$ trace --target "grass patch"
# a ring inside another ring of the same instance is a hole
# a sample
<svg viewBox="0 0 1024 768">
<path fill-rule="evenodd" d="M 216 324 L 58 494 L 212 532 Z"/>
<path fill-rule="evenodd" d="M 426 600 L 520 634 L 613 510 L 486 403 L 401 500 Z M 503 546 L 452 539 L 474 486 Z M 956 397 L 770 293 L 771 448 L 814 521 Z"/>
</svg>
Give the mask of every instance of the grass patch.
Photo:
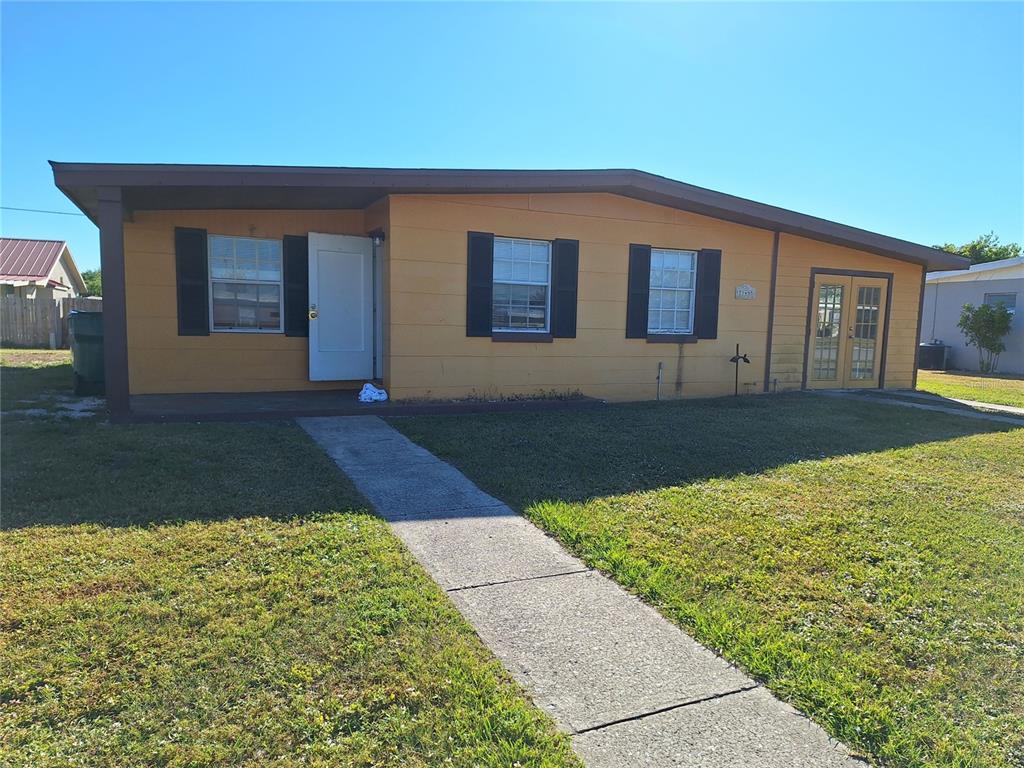
<svg viewBox="0 0 1024 768">
<path fill-rule="evenodd" d="M 2 513 L 0 527 L 0 764 L 7 766 L 288 766 L 579 765 L 563 735 L 527 701 L 445 597 L 326 457 L 297 427 L 288 423 L 112 426 L 101 420 L 77 421 L 45 417 L 5 420 L 2 447 Z M 47 365 L 22 378 L 49 383 Z M 13 372 L 3 369 L 5 390 Z"/>
<path fill-rule="evenodd" d="M 484 488 L 515 505 L 589 563 L 602 569 L 703 641 L 742 666 L 850 746 L 882 764 L 894 766 L 1019 766 L 1024 764 L 1024 436 L 1024 431 L 976 420 L 869 403 L 794 395 L 788 396 L 612 406 L 600 411 L 570 414 L 501 414 L 392 420 L 406 435 L 457 465 Z"/>
<path fill-rule="evenodd" d="M 30 350 L 0 349 L 0 410 L 6 411 L 45 407 L 55 396 L 69 396 L 73 394 L 73 380 L 70 350 Z"/>
<path fill-rule="evenodd" d="M 1024 408 L 1024 377 L 1007 374 L 990 375 L 975 373 L 928 371 L 918 371 L 918 390 L 945 397 Z"/>
</svg>

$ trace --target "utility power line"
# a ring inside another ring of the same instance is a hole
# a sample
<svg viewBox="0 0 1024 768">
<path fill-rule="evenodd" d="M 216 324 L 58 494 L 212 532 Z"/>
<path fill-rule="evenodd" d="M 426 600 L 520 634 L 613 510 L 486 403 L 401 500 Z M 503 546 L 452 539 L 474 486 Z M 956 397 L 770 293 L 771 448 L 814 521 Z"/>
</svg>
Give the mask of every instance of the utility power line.
<svg viewBox="0 0 1024 768">
<path fill-rule="evenodd" d="M 0 206 L 0 209 L 5 210 L 51 214 L 71 216 L 84 216 L 84 214 L 79 212 L 56 211 L 50 210 L 27 208 L 4 206 Z"/>
</svg>

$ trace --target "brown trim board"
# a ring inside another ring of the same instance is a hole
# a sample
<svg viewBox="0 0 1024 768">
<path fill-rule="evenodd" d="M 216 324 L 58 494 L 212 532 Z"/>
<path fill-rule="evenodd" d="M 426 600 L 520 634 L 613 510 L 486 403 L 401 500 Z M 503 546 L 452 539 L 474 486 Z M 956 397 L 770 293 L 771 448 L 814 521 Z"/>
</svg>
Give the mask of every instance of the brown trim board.
<svg viewBox="0 0 1024 768">
<path fill-rule="evenodd" d="M 918 361 L 919 346 L 921 342 L 921 333 L 923 325 L 923 308 L 926 286 L 926 279 L 927 269 L 922 266 L 918 310 L 917 324 L 913 357 L 912 385 L 911 389 L 916 390 L 919 366 Z M 937 295 L 935 305 L 937 307 Z"/>
<path fill-rule="evenodd" d="M 605 192 L 762 229 L 778 231 L 928 266 L 932 269 L 965 269 L 969 262 L 958 255 L 854 227 L 632 169 L 540 170 L 486 170 L 148 164 L 68 163 L 51 161 L 56 186 L 95 222 L 98 187 L 123 187 L 125 210 L 228 209 L 303 209 L 362 208 L 390 194 L 496 194 Z"/>
<path fill-rule="evenodd" d="M 775 230 L 773 238 L 770 284 L 766 340 L 765 364 L 763 388 L 763 392 L 768 393 L 770 389 L 770 377 L 775 305 L 780 241 L 780 232 Z"/>
<path fill-rule="evenodd" d="M 103 312 L 105 393 L 111 420 L 117 422 L 125 421 L 129 414 L 129 398 L 125 270 L 122 196 L 120 188 L 115 187 L 109 188 L 105 187 L 98 190 L 97 222 L 100 230 L 101 271 L 105 277 Z"/>
<path fill-rule="evenodd" d="M 884 389 L 886 369 L 888 340 L 891 330 L 890 325 L 892 301 L 893 273 L 885 272 L 861 270 L 847 270 L 816 267 L 811 267 L 808 291 L 808 298 L 802 368 L 801 389 L 807 389 L 808 368 L 807 363 L 810 340 L 812 313 L 814 305 L 814 288 L 815 278 L 819 275 L 831 275 L 853 277 L 862 277 L 883 279 L 887 280 L 887 288 L 885 312 L 885 332 L 882 339 L 879 368 L 879 384 L 878 389 Z"/>
</svg>

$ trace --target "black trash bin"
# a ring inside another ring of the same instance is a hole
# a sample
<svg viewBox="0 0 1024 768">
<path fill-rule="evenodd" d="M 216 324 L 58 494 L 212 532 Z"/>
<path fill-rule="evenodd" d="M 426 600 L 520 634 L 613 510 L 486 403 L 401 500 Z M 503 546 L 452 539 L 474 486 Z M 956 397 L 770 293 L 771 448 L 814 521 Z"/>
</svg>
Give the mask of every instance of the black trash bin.
<svg viewBox="0 0 1024 768">
<path fill-rule="evenodd" d="M 919 344 L 918 355 L 918 368 L 925 370 L 938 370 L 943 371 L 947 369 L 947 360 L 949 347 L 945 345 L 940 341 L 934 341 Z"/>
<path fill-rule="evenodd" d="M 81 395 L 102 395 L 105 391 L 104 379 L 103 332 L 102 312 L 90 312 L 74 310 L 69 314 L 69 327 L 71 338 L 71 347 L 73 359 L 74 387 L 75 393 Z"/>
</svg>

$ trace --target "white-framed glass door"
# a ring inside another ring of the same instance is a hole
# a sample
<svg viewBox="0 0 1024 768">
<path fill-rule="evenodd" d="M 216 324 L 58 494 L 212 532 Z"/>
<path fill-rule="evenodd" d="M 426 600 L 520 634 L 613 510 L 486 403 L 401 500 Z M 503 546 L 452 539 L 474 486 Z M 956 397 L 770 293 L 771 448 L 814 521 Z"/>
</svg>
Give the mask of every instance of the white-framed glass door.
<svg viewBox="0 0 1024 768">
<path fill-rule="evenodd" d="M 885 332 L 884 306 L 886 302 L 887 280 L 880 278 L 820 274 L 816 276 L 812 289 L 809 337 L 806 365 L 807 369 L 807 387 L 812 389 L 843 388 L 872 388 L 880 386 L 881 350 Z"/>
</svg>

